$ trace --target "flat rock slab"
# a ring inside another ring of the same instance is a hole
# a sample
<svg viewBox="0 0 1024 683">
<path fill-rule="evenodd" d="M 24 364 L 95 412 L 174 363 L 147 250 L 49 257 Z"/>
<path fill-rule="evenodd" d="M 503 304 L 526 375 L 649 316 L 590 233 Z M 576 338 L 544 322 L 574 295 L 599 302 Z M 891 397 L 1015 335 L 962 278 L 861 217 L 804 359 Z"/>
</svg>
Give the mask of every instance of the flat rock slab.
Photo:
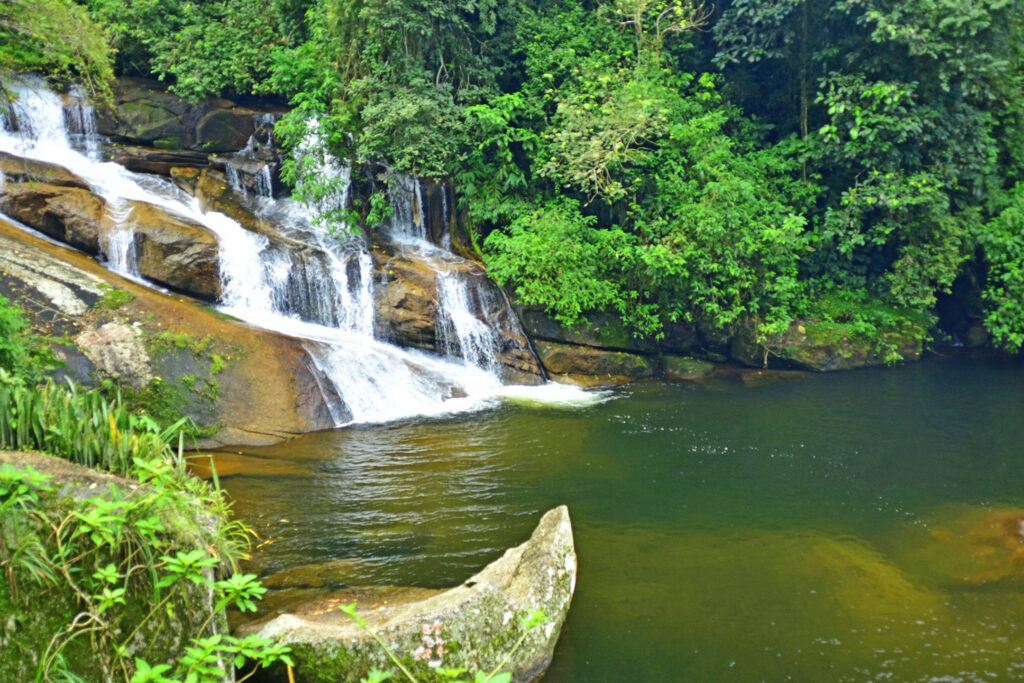
<svg viewBox="0 0 1024 683">
<path fill-rule="evenodd" d="M 293 649 L 295 681 L 357 681 L 372 668 L 395 669 L 382 647 L 350 617 L 337 609 L 352 602 L 371 630 L 384 640 L 393 654 L 414 673 L 428 680 L 434 666 L 463 667 L 472 672 L 493 670 L 522 636 L 523 643 L 504 667 L 518 683 L 537 679 L 548 667 L 576 586 L 577 562 L 567 507 L 561 506 L 545 513 L 529 541 L 513 548 L 463 584 L 449 590 L 391 587 L 351 588 L 297 606 L 273 617 L 238 628 L 240 635 L 252 633 L 286 643 Z M 548 620 L 528 631 L 523 623 L 533 610 L 543 610 Z"/>
</svg>

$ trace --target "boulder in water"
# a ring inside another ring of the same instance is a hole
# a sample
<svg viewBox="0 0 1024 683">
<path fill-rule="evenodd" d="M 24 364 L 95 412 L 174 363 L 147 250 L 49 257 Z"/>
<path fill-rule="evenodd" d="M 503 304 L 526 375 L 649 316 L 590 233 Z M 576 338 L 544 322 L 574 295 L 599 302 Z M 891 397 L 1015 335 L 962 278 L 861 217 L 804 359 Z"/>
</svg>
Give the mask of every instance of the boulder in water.
<svg viewBox="0 0 1024 683">
<path fill-rule="evenodd" d="M 130 202 L 131 211 L 119 227 L 132 230 L 139 273 L 148 279 L 173 289 L 210 301 L 216 301 L 221 293 L 220 266 L 219 260 L 220 246 L 216 236 L 203 226 L 186 218 L 172 214 L 156 206 L 142 202 Z"/>
<path fill-rule="evenodd" d="M 412 671 L 427 676 L 436 665 L 488 672 L 498 665 L 521 636 L 524 642 L 505 666 L 516 682 L 534 681 L 548 668 L 575 588 L 577 564 L 568 510 L 563 506 L 545 513 L 529 541 L 512 548 L 462 585 L 446 590 L 387 587 L 348 589 L 296 607 L 270 618 L 241 627 L 238 632 L 282 641 L 293 649 L 296 681 L 357 681 L 372 668 L 389 669 L 392 665 L 380 645 L 337 607 L 354 602 L 365 622 Z M 527 632 L 522 624 L 533 610 L 543 610 L 548 619 Z"/>
</svg>

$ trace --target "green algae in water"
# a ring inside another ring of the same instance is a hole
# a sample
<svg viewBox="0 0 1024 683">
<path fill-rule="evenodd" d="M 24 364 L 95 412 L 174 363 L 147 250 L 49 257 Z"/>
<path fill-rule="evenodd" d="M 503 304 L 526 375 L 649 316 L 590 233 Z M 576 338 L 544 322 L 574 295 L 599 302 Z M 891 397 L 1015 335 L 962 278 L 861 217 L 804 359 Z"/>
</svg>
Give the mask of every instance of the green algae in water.
<svg viewBox="0 0 1024 683">
<path fill-rule="evenodd" d="M 1003 680 L 1019 678 L 1024 664 L 1024 537 L 1020 537 L 1024 501 L 1024 366 L 1008 363 L 932 360 L 902 368 L 752 383 L 730 375 L 698 385 L 639 384 L 613 392 L 611 400 L 566 411 L 504 405 L 492 411 L 450 419 L 326 432 L 246 453 L 296 464 L 264 476 L 253 470 L 223 479 L 237 501 L 236 511 L 275 540 L 254 558 L 254 567 L 267 573 L 324 561 L 337 561 L 346 584 L 454 586 L 528 535 L 542 512 L 563 502 L 570 506 L 581 565 L 577 593 L 547 681 L 734 681 Z"/>
</svg>

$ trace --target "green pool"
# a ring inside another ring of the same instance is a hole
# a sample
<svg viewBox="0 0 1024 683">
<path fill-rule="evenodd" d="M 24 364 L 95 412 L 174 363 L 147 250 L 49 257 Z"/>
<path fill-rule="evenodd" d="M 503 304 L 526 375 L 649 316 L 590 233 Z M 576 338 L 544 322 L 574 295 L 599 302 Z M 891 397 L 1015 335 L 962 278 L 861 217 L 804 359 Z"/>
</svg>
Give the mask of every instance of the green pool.
<svg viewBox="0 0 1024 683">
<path fill-rule="evenodd" d="M 1024 365 L 1005 361 L 933 358 L 907 367 L 832 375 L 727 373 L 702 384 L 641 383 L 609 393 L 606 401 L 582 409 L 506 404 L 485 412 L 428 421 L 315 433 L 274 447 L 249 449 L 225 470 L 224 484 L 236 501 L 236 512 L 269 540 L 252 562 L 264 574 L 329 561 L 346 583 L 442 586 L 459 583 L 528 535 L 543 511 L 563 502 L 570 506 L 581 564 L 577 593 L 547 681 L 988 681 L 1024 678 Z"/>
</svg>

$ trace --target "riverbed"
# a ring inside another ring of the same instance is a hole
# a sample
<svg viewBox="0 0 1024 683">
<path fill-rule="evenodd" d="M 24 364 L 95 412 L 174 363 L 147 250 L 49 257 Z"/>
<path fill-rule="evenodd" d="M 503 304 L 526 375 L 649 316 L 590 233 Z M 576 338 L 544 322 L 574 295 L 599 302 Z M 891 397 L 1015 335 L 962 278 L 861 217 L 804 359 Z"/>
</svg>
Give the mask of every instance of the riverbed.
<svg viewBox="0 0 1024 683">
<path fill-rule="evenodd" d="M 833 374 L 723 372 L 700 384 L 639 383 L 599 394 L 590 406 L 507 401 L 484 412 L 314 433 L 280 444 L 225 456 L 221 482 L 235 500 L 235 511 L 266 540 L 250 565 L 264 575 L 327 562 L 338 583 L 446 586 L 462 582 L 509 547 L 525 540 L 544 511 L 564 502 L 570 508 L 580 562 L 578 590 L 546 681 L 970 681 L 1019 679 L 1024 668 L 1024 364 L 997 360 L 934 357 L 904 367 Z M 323 570 L 293 572 L 321 578 Z"/>
</svg>

